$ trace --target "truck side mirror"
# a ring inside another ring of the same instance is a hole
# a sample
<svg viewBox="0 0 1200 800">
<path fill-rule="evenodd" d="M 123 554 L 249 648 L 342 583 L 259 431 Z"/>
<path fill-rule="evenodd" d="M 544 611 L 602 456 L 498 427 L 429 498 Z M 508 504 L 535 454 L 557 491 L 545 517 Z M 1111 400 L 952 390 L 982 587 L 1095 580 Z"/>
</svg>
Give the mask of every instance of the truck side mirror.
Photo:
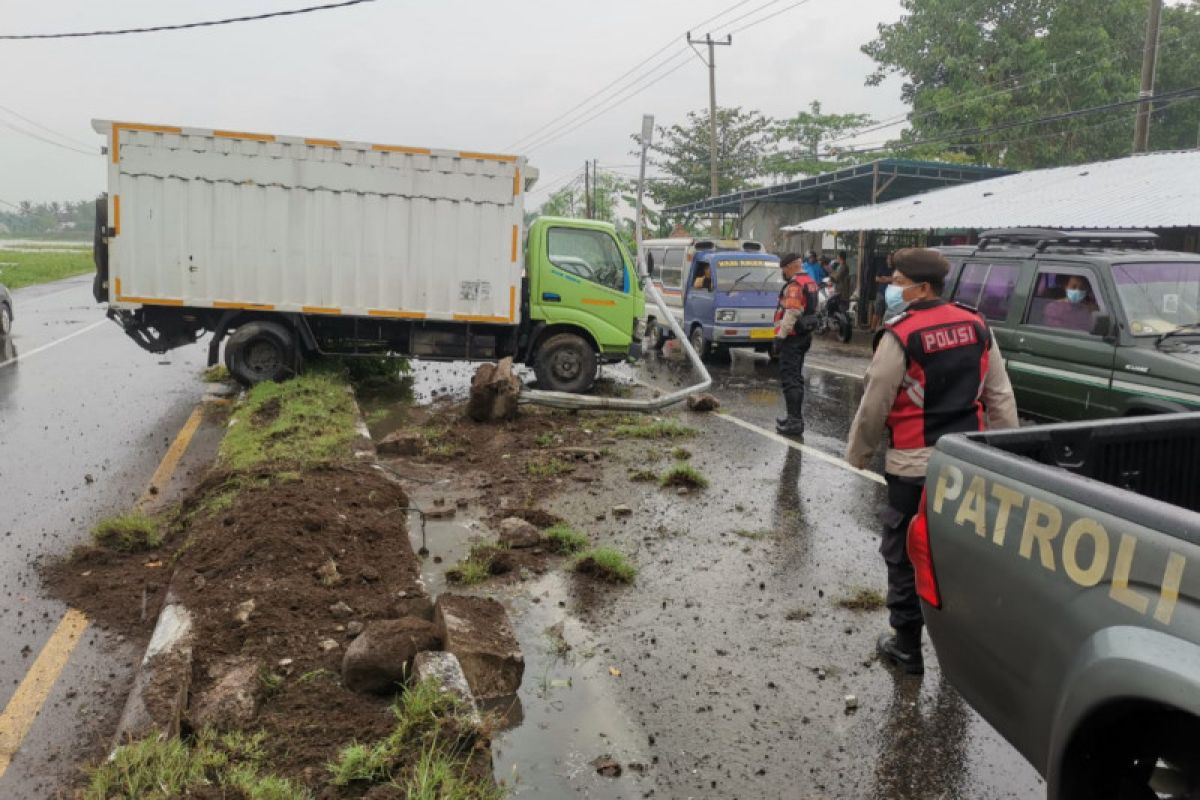
<svg viewBox="0 0 1200 800">
<path fill-rule="evenodd" d="M 1107 341 L 1115 338 L 1115 333 L 1112 316 L 1106 314 L 1096 314 L 1093 319 L 1092 327 L 1090 331 L 1091 335 L 1099 336 Z"/>
</svg>

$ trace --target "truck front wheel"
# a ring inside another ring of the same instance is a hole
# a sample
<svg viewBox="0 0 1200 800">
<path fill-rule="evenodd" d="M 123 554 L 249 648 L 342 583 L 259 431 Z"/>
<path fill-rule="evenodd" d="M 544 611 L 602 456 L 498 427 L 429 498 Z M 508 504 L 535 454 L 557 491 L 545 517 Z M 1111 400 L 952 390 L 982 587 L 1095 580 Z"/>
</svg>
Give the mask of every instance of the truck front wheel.
<svg viewBox="0 0 1200 800">
<path fill-rule="evenodd" d="M 228 339 L 225 349 L 225 359 L 226 365 L 233 377 L 244 385 L 249 386 L 265 381 L 282 381 L 298 373 L 300 368 L 300 356 L 295 337 L 285 326 L 270 322 L 251 322 L 240 326 Z"/>
<path fill-rule="evenodd" d="M 588 391 L 594 382 L 597 364 L 596 355 L 589 342 L 580 336 L 572 333 L 559 333 L 549 337 L 540 346 L 534 361 L 534 369 L 540 387 L 547 390 L 580 393 Z"/>
</svg>

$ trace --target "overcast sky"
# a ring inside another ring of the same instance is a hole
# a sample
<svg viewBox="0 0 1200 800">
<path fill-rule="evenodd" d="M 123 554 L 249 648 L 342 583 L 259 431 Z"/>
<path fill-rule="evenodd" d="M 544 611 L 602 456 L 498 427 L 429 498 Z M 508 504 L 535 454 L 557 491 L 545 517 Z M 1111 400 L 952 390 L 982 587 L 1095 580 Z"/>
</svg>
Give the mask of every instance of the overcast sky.
<svg viewBox="0 0 1200 800">
<path fill-rule="evenodd" d="M 717 49 L 718 104 L 755 108 L 776 117 L 790 116 L 816 98 L 831 112 L 865 112 L 884 118 L 903 112 L 897 80 L 874 89 L 863 84 L 873 64 L 858 48 L 874 36 L 877 23 L 899 19 L 899 0 L 811 0 L 790 9 L 797 0 L 678 0 L 542 3 L 487 0 L 378 0 L 372 3 L 294 17 L 188 31 L 50 41 L 0 41 L 0 201 L 84 199 L 104 190 L 103 158 L 71 152 L 12 131 L 10 125 L 62 141 L 11 114 L 10 110 L 98 151 L 102 141 L 89 124 L 95 118 L 461 149 L 506 151 L 669 43 L 651 68 L 682 48 L 685 30 L 722 36 L 780 9 L 783 13 L 734 35 L 734 46 Z M 681 121 L 688 110 L 708 107 L 707 71 L 691 53 L 653 73 L 651 79 L 684 65 L 634 97 L 547 144 L 514 148 L 540 169 L 544 187 L 593 158 L 607 165 L 631 164 L 629 134 L 639 128 L 642 113 L 653 113 L 660 124 Z M 313 5 L 321 0 L 113 0 L 0 0 L 0 34 L 95 30 L 188 22 Z M 728 9 L 732 11 L 710 25 L 697 24 Z M 531 207 L 545 199 L 544 191 L 531 197 Z M 597 112 L 579 110 L 580 121 Z M 767 5 L 739 22 L 733 19 Z"/>
</svg>

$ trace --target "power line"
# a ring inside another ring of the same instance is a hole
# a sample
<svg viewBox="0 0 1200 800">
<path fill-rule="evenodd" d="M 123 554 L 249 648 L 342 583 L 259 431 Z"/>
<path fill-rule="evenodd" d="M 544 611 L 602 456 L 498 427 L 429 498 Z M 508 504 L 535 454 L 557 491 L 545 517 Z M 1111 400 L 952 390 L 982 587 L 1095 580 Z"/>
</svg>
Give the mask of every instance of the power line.
<svg viewBox="0 0 1200 800">
<path fill-rule="evenodd" d="M 809 0 L 799 0 L 796 2 L 748 24 L 730 31 L 730 35 L 741 32 L 793 9 L 806 4 Z"/>
<path fill-rule="evenodd" d="M 299 15 L 313 12 L 336 9 L 371 2 L 375 0 L 345 0 L 341 2 L 239 17 L 197 22 L 137 28 L 76 32 L 36 34 L 0 35 L 0 40 L 30 40 L 76 38 L 108 36 L 148 33 L 190 29 L 264 20 L 274 18 Z"/>
<path fill-rule="evenodd" d="M 98 155 L 100 150 L 88 151 L 55 141 L 28 130 L 19 127 L 5 120 L 0 119 L 0 125 L 14 132 L 62 149 L 90 156 Z"/>
<path fill-rule="evenodd" d="M 78 145 L 82 147 L 90 148 L 94 147 L 94 143 L 86 143 L 50 128 L 43 125 L 34 120 L 27 117 L 6 106 L 0 105 L 0 111 L 3 111 L 41 130 L 54 135 L 64 140 Z"/>
</svg>

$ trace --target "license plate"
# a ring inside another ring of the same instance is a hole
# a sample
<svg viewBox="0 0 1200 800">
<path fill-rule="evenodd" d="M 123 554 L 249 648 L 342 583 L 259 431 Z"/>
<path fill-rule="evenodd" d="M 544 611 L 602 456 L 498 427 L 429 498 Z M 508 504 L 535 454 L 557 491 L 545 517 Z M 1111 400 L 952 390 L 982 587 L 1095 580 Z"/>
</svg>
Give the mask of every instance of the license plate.
<svg viewBox="0 0 1200 800">
<path fill-rule="evenodd" d="M 774 338 L 774 332 L 773 328 L 755 328 L 750 331 L 750 339 L 770 339 Z"/>
</svg>

